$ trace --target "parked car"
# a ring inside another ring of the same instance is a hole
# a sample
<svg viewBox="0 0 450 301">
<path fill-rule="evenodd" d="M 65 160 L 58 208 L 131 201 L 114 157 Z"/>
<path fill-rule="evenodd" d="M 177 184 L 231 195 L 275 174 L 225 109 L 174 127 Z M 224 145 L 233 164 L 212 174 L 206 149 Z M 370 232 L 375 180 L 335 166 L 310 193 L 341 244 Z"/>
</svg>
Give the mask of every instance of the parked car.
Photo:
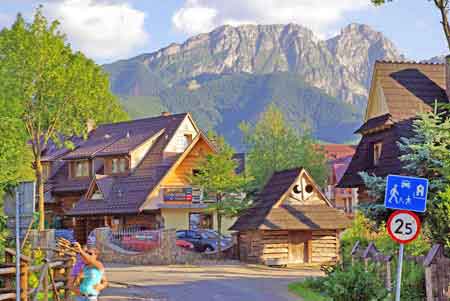
<svg viewBox="0 0 450 301">
<path fill-rule="evenodd" d="M 194 250 L 198 252 L 212 252 L 218 250 L 218 245 L 219 237 L 217 232 L 212 230 L 202 229 L 200 230 L 178 230 L 176 233 L 177 239 L 185 240 L 191 242 L 194 246 Z M 232 245 L 231 237 L 222 236 L 221 245 L 222 249 L 226 249 Z"/>
<path fill-rule="evenodd" d="M 121 240 L 121 244 L 124 248 L 142 252 L 142 251 L 146 251 L 160 246 L 159 237 L 159 233 L 154 231 L 142 231 L 132 234 L 123 236 Z M 194 250 L 194 245 L 190 242 L 184 240 L 176 239 L 176 245 L 184 248 Z"/>
</svg>

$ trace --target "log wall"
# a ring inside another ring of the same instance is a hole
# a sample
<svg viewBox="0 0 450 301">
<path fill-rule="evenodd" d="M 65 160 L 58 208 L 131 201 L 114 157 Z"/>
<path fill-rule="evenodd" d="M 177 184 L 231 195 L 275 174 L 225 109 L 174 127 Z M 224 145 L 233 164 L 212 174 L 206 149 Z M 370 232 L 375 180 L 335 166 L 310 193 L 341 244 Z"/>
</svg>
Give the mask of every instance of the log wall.
<svg viewBox="0 0 450 301">
<path fill-rule="evenodd" d="M 239 256 L 241 261 L 256 263 L 260 262 L 261 246 L 261 240 L 262 234 L 258 231 L 244 231 L 239 234 Z"/>
<path fill-rule="evenodd" d="M 278 260 L 287 262 L 289 258 L 289 231 L 285 230 L 271 230 L 269 231 L 262 231 L 261 250 L 261 261 L 264 262 L 268 260 Z"/>
<path fill-rule="evenodd" d="M 318 263 L 330 261 L 337 259 L 339 255 L 339 245 L 338 232 L 335 230 L 320 230 L 312 232 L 312 263 Z"/>
</svg>

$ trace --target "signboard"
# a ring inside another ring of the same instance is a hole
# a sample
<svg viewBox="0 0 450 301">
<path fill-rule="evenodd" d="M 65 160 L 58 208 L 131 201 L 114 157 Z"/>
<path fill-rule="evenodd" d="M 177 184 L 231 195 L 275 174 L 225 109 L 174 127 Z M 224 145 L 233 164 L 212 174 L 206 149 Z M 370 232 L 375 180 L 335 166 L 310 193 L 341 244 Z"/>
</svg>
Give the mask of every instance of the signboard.
<svg viewBox="0 0 450 301">
<path fill-rule="evenodd" d="M 19 208 L 20 216 L 33 216 L 35 209 L 35 182 L 21 182 L 17 188 L 19 195 Z M 16 195 L 15 190 L 13 193 L 9 193 L 5 194 L 4 205 L 4 212 L 6 216 L 11 217 L 15 217 L 16 213 Z"/>
<path fill-rule="evenodd" d="M 416 239 L 420 232 L 421 225 L 420 221 L 418 217 L 415 213 L 408 211 L 403 210 L 399 210 L 391 214 L 386 224 L 387 230 L 391 238 L 397 242 L 401 244 L 406 244 Z"/>
<path fill-rule="evenodd" d="M 163 192 L 164 194 L 164 201 L 192 201 L 192 188 L 190 187 L 186 187 L 182 188 L 164 188 Z"/>
<path fill-rule="evenodd" d="M 33 220 L 35 209 L 35 182 L 21 182 L 18 186 L 13 193 L 6 193 L 4 200 L 4 212 L 7 217 L 8 215 L 7 226 L 11 231 L 12 236 L 15 236 L 16 232 L 15 230 L 16 226 L 16 200 L 18 201 L 19 223 L 18 225 L 19 237 L 23 238 Z"/>
<path fill-rule="evenodd" d="M 406 210 L 420 212 L 425 212 L 428 188 L 428 179 L 395 175 L 388 175 L 387 180 L 385 194 L 385 201 L 384 203 L 386 208 L 393 209 Z"/>
</svg>

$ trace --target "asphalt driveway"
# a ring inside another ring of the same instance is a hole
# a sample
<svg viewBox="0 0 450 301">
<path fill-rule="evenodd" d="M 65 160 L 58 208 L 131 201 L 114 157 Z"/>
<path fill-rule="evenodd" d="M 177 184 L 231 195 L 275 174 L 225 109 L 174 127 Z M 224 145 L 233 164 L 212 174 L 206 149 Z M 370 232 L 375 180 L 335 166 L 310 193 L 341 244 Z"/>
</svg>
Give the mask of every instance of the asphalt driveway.
<svg viewBox="0 0 450 301">
<path fill-rule="evenodd" d="M 184 265 L 162 266 L 134 266 L 116 265 L 107 267 L 107 276 L 112 285 L 102 295 L 101 301 L 118 300 L 179 301 L 299 301 L 299 298 L 294 296 L 287 291 L 287 285 L 292 282 L 308 276 L 317 276 L 322 274 L 319 270 L 288 268 L 282 269 L 251 265 L 231 264 L 233 265 L 210 265 L 194 266 Z"/>
</svg>

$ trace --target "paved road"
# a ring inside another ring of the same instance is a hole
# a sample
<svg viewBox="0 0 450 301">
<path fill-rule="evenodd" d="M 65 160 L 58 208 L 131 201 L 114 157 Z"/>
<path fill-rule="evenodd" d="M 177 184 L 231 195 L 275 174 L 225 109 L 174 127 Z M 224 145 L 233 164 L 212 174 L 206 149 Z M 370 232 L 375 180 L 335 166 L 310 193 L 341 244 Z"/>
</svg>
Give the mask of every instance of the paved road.
<svg viewBox="0 0 450 301">
<path fill-rule="evenodd" d="M 105 291 L 102 301 L 130 299 L 134 300 L 175 301 L 299 301 L 299 299 L 288 292 L 286 287 L 289 283 L 307 276 L 320 275 L 320 271 L 308 269 L 278 269 L 258 266 L 236 265 L 170 266 L 121 266 L 115 265 L 107 268 L 107 275 L 113 286 Z"/>
</svg>

